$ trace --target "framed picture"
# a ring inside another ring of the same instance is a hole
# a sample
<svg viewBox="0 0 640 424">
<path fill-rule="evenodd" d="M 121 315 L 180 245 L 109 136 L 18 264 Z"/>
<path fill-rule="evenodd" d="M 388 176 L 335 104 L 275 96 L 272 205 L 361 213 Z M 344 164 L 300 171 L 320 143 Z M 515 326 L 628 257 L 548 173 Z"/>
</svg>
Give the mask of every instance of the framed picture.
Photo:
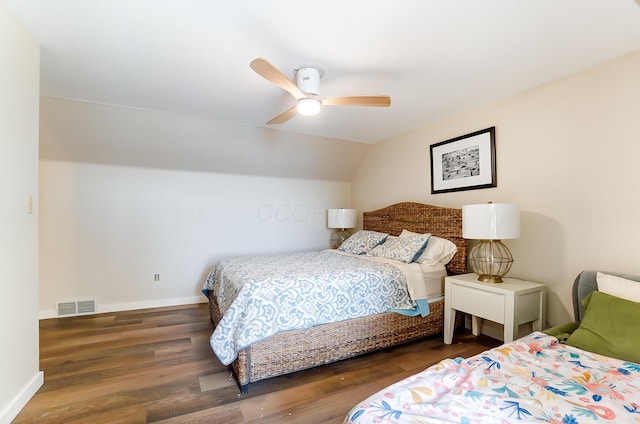
<svg viewBox="0 0 640 424">
<path fill-rule="evenodd" d="M 486 188 L 497 186 L 496 172 L 495 127 L 483 130 L 437 143 L 430 146 L 431 175 L 431 194 Z"/>
</svg>

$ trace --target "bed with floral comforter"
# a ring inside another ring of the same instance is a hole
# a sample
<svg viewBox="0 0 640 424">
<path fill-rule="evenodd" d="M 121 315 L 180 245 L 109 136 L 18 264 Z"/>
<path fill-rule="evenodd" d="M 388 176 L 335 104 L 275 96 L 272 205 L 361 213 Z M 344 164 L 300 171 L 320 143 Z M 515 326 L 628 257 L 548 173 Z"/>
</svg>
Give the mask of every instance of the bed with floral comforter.
<svg viewBox="0 0 640 424">
<path fill-rule="evenodd" d="M 556 337 L 534 332 L 528 336 L 466 359 L 461 358 L 444 360 L 424 371 L 386 388 L 354 407 L 345 419 L 345 423 L 436 423 L 445 422 L 465 424 L 527 422 L 566 424 L 591 423 L 640 423 L 640 364 L 597 354 L 559 343 Z"/>
</svg>

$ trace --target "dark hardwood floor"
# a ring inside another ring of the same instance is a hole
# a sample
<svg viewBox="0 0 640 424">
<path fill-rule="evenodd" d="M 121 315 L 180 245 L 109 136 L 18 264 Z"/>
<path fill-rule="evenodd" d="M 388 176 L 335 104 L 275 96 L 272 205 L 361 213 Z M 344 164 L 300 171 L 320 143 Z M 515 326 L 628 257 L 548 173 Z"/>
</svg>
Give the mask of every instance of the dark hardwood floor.
<svg viewBox="0 0 640 424">
<path fill-rule="evenodd" d="M 305 423 L 340 423 L 353 405 L 390 384 L 415 373 L 447 357 L 467 357 L 500 344 L 497 340 L 465 334 L 457 335 L 453 345 L 444 345 L 440 335 L 344 361 L 250 384 L 248 394 L 241 395 L 229 368 L 222 365 L 212 352 L 208 343 L 213 327 L 209 319 L 207 304 L 131 311 L 70 318 L 42 320 L 40 324 L 40 367 L 45 373 L 45 383 L 16 418 L 14 423 L 268 423 L 284 422 Z"/>
</svg>

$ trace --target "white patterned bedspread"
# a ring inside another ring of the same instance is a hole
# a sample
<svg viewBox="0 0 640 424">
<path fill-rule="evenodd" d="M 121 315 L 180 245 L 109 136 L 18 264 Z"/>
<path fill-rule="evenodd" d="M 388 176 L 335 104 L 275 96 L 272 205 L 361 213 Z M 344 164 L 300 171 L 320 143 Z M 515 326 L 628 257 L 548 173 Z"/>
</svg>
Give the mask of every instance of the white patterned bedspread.
<svg viewBox="0 0 640 424">
<path fill-rule="evenodd" d="M 438 423 L 442 422 L 472 424 L 526 422 L 564 424 L 593 423 L 640 423 L 640 364 L 613 359 L 558 343 L 557 338 L 535 332 L 526 337 L 466 359 L 447 359 L 424 371 L 386 388 L 353 408 L 344 423 Z"/>
<path fill-rule="evenodd" d="M 282 331 L 309 328 L 316 325 L 361 317 L 384 312 L 394 309 L 411 309 L 414 305 L 407 291 L 407 278 L 413 278 L 402 267 L 415 271 L 415 264 L 402 264 L 387 259 L 358 256 L 332 250 L 323 251 L 247 257 L 235 257 L 222 260 L 211 270 L 203 288 L 205 295 L 212 289 L 223 317 L 211 336 L 210 343 L 213 350 L 223 364 L 228 365 L 236 358 L 239 350 Z M 412 275 L 423 278 L 419 271 Z"/>
</svg>

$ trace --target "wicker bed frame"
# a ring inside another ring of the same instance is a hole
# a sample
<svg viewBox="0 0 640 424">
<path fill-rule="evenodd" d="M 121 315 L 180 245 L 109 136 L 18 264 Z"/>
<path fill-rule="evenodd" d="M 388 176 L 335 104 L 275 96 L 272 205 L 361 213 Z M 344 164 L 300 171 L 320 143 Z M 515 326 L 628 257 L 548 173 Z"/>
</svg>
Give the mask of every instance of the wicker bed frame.
<svg viewBox="0 0 640 424">
<path fill-rule="evenodd" d="M 394 313 L 386 313 L 317 326 L 309 329 L 283 332 L 241 350 L 232 365 L 242 392 L 246 394 L 249 383 L 333 362 L 443 332 L 443 300 L 430 303 L 431 313 L 426 317 L 410 317 Z M 406 202 L 396 204 L 374 211 L 363 213 L 363 228 L 398 236 L 403 229 L 416 232 L 427 233 L 450 240 L 457 245 L 458 251 L 447 267 L 449 275 L 466 273 L 467 242 L 462 237 L 462 218 L 460 209 L 438 207 L 424 204 Z M 212 321 L 216 325 L 221 321 L 221 315 L 215 298 L 209 294 L 209 308 Z"/>
</svg>

